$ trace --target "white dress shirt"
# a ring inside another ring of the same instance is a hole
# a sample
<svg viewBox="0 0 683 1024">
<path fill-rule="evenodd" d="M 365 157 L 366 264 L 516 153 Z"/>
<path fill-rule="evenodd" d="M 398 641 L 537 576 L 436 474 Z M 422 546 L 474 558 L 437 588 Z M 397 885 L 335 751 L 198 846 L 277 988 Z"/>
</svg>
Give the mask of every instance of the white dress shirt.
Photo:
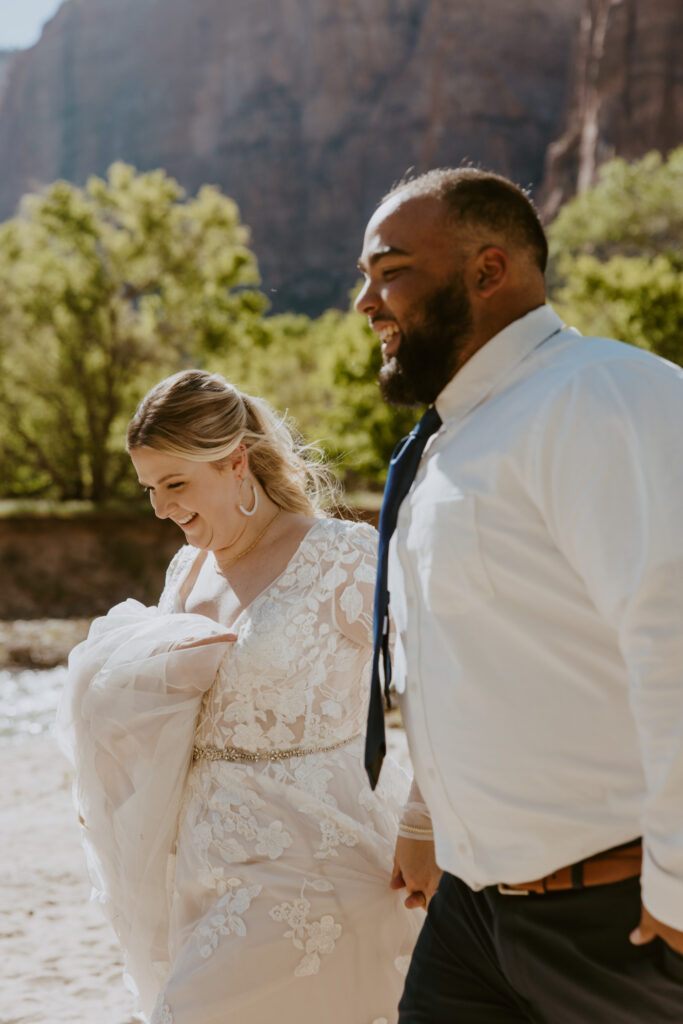
<svg viewBox="0 0 683 1024">
<path fill-rule="evenodd" d="M 438 864 L 476 889 L 495 883 L 532 880 L 605 849 L 644 835 L 643 894 L 648 910 L 664 922 L 683 930 L 683 371 L 651 354 L 606 338 L 586 338 L 564 325 L 549 306 L 540 307 L 510 325 L 484 345 L 453 378 L 435 401 L 444 424 L 428 444 L 412 488 L 402 505 L 390 551 L 389 586 L 396 633 L 394 669 L 417 780 L 432 814 Z"/>
</svg>

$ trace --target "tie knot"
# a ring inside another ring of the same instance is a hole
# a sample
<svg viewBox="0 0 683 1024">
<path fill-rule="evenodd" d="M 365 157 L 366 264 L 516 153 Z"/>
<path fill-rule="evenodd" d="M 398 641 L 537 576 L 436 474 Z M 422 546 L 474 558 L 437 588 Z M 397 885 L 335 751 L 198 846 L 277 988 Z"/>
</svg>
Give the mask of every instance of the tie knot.
<svg viewBox="0 0 683 1024">
<path fill-rule="evenodd" d="M 433 404 L 426 411 L 418 423 L 415 429 L 415 436 L 425 439 L 438 430 L 442 423 L 441 417 Z"/>
</svg>

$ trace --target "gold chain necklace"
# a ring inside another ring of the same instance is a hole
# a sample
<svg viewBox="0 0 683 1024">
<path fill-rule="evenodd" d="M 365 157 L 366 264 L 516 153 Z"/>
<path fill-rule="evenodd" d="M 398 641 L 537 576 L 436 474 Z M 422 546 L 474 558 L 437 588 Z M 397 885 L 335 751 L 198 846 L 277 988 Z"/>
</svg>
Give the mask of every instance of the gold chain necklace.
<svg viewBox="0 0 683 1024">
<path fill-rule="evenodd" d="M 231 566 L 247 554 L 253 550 L 263 537 L 270 527 L 278 517 L 282 511 L 282 507 L 278 507 L 276 512 L 267 523 L 250 545 L 227 563 L 221 566 L 218 561 L 214 553 L 214 558 L 217 571 L 223 576 L 223 570 Z"/>
</svg>

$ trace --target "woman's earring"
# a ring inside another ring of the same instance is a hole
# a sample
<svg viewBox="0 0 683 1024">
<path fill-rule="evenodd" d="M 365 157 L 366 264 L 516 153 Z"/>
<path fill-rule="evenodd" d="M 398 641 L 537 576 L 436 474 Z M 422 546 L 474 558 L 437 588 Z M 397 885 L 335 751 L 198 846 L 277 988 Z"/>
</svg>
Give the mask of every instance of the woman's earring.
<svg viewBox="0 0 683 1024">
<path fill-rule="evenodd" d="M 246 509 L 242 503 L 238 504 L 238 509 L 244 516 L 251 517 L 256 513 L 258 506 L 258 493 L 254 484 L 252 484 L 253 496 L 253 503 L 251 509 Z M 246 478 L 243 478 L 241 483 L 244 484 Z"/>
</svg>

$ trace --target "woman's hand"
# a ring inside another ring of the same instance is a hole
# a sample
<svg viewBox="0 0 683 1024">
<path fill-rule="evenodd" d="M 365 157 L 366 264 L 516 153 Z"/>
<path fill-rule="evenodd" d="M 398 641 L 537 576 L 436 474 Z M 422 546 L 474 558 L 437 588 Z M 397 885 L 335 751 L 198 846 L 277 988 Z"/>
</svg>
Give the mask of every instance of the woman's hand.
<svg viewBox="0 0 683 1024">
<path fill-rule="evenodd" d="M 409 909 L 420 907 L 427 908 L 432 897 L 438 887 L 442 872 L 436 863 L 434 842 L 430 840 L 406 838 L 398 835 L 396 846 L 394 865 L 390 886 L 393 889 L 407 888 L 408 894 L 404 905 Z"/>
<path fill-rule="evenodd" d="M 175 642 L 170 646 L 169 650 L 183 650 L 195 648 L 215 643 L 235 642 L 237 639 L 237 635 L 230 633 L 226 633 L 200 639 L 188 638 Z"/>
</svg>

